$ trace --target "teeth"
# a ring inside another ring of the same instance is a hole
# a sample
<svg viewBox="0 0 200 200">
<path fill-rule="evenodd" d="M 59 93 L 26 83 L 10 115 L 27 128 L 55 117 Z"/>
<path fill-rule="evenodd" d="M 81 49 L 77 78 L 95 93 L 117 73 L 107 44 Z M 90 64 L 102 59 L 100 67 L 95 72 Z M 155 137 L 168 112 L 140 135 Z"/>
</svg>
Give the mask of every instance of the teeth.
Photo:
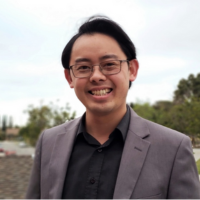
<svg viewBox="0 0 200 200">
<path fill-rule="evenodd" d="M 100 96 L 105 95 L 111 91 L 111 89 L 101 89 L 103 90 L 92 91 L 90 92 L 94 95 Z"/>
</svg>

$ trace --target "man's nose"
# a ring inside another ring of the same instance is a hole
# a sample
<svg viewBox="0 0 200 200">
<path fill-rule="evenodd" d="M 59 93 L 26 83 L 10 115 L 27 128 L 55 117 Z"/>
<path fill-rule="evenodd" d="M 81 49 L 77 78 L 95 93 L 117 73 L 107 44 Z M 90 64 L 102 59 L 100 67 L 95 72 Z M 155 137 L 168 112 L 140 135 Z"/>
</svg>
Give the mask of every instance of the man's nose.
<svg viewBox="0 0 200 200">
<path fill-rule="evenodd" d="M 95 65 L 94 67 L 93 65 L 93 70 L 91 76 L 90 77 L 90 81 L 93 82 L 103 81 L 106 80 L 106 76 L 101 72 L 99 65 Z"/>
</svg>

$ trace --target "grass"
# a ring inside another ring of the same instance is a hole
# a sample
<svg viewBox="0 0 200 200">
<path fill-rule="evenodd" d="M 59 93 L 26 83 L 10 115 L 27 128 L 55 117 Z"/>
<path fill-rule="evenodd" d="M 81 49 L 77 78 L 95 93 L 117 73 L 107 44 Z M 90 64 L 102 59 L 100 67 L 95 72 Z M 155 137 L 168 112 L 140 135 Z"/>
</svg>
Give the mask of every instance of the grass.
<svg viewBox="0 0 200 200">
<path fill-rule="evenodd" d="M 196 163 L 198 171 L 199 175 L 200 173 L 200 158 Z"/>
</svg>

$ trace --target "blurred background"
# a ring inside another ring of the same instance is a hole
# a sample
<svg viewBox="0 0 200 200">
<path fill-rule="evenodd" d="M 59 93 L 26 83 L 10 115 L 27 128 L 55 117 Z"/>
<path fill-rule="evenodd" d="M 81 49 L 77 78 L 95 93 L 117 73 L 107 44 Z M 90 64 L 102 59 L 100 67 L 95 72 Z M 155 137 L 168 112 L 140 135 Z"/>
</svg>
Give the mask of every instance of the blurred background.
<svg viewBox="0 0 200 200">
<path fill-rule="evenodd" d="M 34 156 L 34 148 L 39 135 L 43 130 L 80 116 L 84 113 L 85 109 L 76 97 L 73 90 L 69 88 L 68 84 L 64 77 L 63 68 L 61 64 L 61 53 L 69 39 L 76 33 L 79 26 L 91 16 L 97 14 L 106 15 L 118 23 L 130 37 L 137 49 L 137 56 L 140 66 L 137 80 L 133 84 L 128 94 L 127 102 L 138 114 L 147 119 L 187 134 L 191 139 L 194 150 L 195 159 L 200 172 L 200 83 L 200 28 L 199 24 L 200 18 L 200 0 L 125 0 L 106 0 L 96 1 L 86 0 L 82 1 L 78 0 L 28 0 L 0 0 L 0 125 L 0 199 L 8 198 L 24 198 L 25 193 Z"/>
</svg>

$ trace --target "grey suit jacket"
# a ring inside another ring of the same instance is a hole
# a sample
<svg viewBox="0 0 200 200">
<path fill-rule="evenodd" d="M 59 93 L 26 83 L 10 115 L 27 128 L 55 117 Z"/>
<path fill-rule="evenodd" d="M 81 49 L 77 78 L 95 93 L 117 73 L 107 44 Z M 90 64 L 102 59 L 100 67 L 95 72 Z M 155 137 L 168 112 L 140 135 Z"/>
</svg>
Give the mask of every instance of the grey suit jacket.
<svg viewBox="0 0 200 200">
<path fill-rule="evenodd" d="M 140 117 L 131 109 L 131 120 L 125 143 L 117 179 L 113 198 L 118 199 L 141 198 L 175 198 L 200 198 L 200 184 L 194 159 L 190 140 L 188 137 L 176 131 L 167 128 L 144 119 Z M 61 125 L 44 131 L 39 138 L 36 149 L 34 164 L 26 198 L 61 199 L 65 176 L 79 123 L 81 118 L 78 118 Z"/>
</svg>

